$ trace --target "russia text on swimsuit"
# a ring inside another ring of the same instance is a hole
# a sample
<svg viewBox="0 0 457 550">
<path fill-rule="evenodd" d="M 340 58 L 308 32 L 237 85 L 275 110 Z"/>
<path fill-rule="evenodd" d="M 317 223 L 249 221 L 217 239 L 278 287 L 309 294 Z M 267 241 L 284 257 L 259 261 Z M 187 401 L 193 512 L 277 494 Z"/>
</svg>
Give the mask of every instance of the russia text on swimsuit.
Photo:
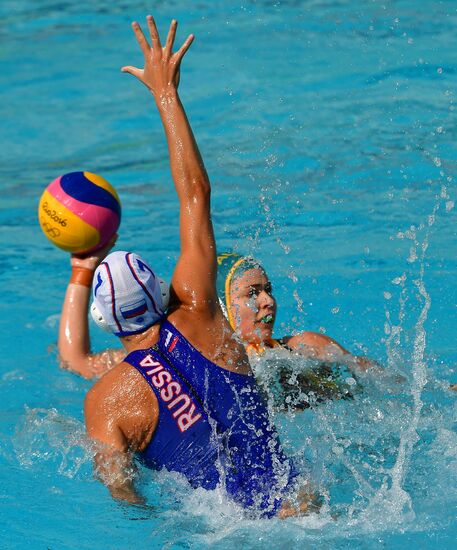
<svg viewBox="0 0 457 550">
<path fill-rule="evenodd" d="M 195 414 L 195 405 L 187 394 L 182 391 L 181 384 L 172 378 L 171 373 L 167 371 L 161 363 L 148 354 L 140 363 L 141 367 L 145 368 L 152 367 L 146 373 L 150 378 L 152 384 L 158 389 L 162 388 L 159 394 L 163 402 L 166 403 L 169 410 L 176 408 L 172 415 L 179 429 L 182 433 L 198 421 L 201 417 L 200 413 Z"/>
</svg>

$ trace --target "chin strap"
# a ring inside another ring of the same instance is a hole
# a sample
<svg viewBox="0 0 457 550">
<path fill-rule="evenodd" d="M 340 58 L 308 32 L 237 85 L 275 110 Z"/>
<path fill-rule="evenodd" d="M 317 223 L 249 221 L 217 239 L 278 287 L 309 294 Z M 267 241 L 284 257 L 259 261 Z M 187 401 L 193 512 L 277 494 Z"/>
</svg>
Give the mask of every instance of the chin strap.
<svg viewBox="0 0 457 550">
<path fill-rule="evenodd" d="M 265 353 L 266 349 L 270 349 L 280 347 L 282 347 L 279 341 L 272 338 L 270 338 L 260 343 L 250 343 L 246 346 L 246 350 L 248 354 L 254 354 L 260 355 Z"/>
</svg>

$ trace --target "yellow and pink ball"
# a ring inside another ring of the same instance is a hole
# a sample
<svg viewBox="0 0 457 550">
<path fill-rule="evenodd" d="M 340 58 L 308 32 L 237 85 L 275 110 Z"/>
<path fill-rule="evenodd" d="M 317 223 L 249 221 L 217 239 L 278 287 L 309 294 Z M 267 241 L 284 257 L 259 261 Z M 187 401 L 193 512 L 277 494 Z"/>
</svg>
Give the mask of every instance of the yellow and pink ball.
<svg viewBox="0 0 457 550">
<path fill-rule="evenodd" d="M 40 225 L 45 235 L 53 244 L 66 251 L 77 254 L 88 254 L 104 246 L 111 238 L 119 227 L 121 216 L 121 207 L 118 195 L 110 183 L 100 176 L 89 172 L 72 172 L 59 177 L 52 181 L 46 189 L 40 199 L 38 213 Z"/>
</svg>

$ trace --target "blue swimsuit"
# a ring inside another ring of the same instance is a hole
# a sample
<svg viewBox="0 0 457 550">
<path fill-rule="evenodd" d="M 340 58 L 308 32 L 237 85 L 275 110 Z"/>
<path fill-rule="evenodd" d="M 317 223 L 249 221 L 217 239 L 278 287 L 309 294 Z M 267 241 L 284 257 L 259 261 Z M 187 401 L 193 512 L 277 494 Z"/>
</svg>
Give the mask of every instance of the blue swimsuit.
<svg viewBox="0 0 457 550">
<path fill-rule="evenodd" d="M 140 456 L 146 466 L 159 470 L 163 468 L 184 474 L 192 486 L 213 489 L 222 481 L 229 495 L 242 506 L 265 516 L 274 516 L 280 506 L 282 497 L 289 488 L 297 474 L 292 464 L 284 455 L 277 435 L 269 420 L 265 402 L 259 391 L 253 375 L 243 375 L 226 370 L 211 362 L 195 349 L 171 323 L 164 321 L 161 326 L 159 341 L 153 348 L 131 352 L 125 360 L 139 371 L 149 384 L 157 398 L 159 406 L 159 418 L 157 427 L 147 447 Z"/>
</svg>

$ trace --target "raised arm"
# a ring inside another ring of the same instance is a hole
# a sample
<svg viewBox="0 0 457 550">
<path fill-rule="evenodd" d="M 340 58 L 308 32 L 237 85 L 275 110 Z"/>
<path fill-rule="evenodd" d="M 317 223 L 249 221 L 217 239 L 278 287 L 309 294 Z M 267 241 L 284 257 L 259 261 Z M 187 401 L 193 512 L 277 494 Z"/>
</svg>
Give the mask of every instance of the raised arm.
<svg viewBox="0 0 457 550">
<path fill-rule="evenodd" d="M 155 100 L 164 128 L 168 144 L 171 170 L 180 205 L 180 227 L 181 253 L 171 282 L 173 298 L 177 299 L 179 306 L 212 313 L 219 307 L 215 291 L 216 263 L 215 243 L 210 213 L 210 183 L 187 117 L 177 91 L 179 80 L 181 61 L 193 40 L 193 35 L 189 36 L 177 52 L 172 51 L 178 22 L 172 21 L 165 45 L 162 47 L 156 26 L 152 17 L 148 15 L 147 20 L 152 46 L 148 43 L 138 23 L 133 23 L 133 29 L 144 56 L 144 69 L 127 66 L 121 69 L 138 78 L 151 92 Z"/>
<path fill-rule="evenodd" d="M 71 260 L 72 274 L 65 294 L 59 327 L 58 347 L 60 367 L 77 373 L 86 378 L 99 377 L 121 361 L 125 356 L 125 350 L 108 349 L 100 353 L 91 353 L 88 319 L 88 311 L 93 274 L 96 268 L 114 244 L 117 237 L 114 237 L 107 246 L 88 257 L 83 258 L 72 255 Z"/>
</svg>

